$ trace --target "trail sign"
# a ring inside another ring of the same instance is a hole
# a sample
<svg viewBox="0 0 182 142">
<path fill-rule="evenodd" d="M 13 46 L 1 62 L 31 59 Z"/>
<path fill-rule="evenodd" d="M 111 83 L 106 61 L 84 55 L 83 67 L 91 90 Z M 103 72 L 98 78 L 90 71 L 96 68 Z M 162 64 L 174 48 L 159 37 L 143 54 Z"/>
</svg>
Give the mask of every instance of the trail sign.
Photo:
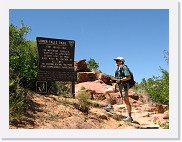
<svg viewBox="0 0 182 142">
<path fill-rule="evenodd" d="M 75 90 L 75 86 L 74 86 L 77 75 L 74 70 L 74 57 L 75 45 L 75 41 L 73 40 L 57 39 L 53 38 L 37 37 L 36 39 L 37 43 L 38 55 L 38 73 L 37 80 L 40 81 L 71 81 L 71 92 L 73 95 L 74 97 Z M 42 87 L 37 88 L 40 90 L 41 88 Z"/>
<path fill-rule="evenodd" d="M 74 57 L 75 41 L 73 40 L 69 40 L 55 39 L 51 38 L 37 37 L 37 44 L 39 60 L 38 66 L 39 64 L 39 69 L 43 71 L 64 71 L 73 72 L 74 70 Z"/>
<path fill-rule="evenodd" d="M 38 76 L 37 80 L 41 80 L 64 81 L 75 81 L 76 79 L 76 75 L 74 71 L 74 59 L 75 41 L 73 40 L 55 39 L 51 38 L 37 37 L 37 41 L 38 55 L 38 69 L 39 67 Z"/>
</svg>

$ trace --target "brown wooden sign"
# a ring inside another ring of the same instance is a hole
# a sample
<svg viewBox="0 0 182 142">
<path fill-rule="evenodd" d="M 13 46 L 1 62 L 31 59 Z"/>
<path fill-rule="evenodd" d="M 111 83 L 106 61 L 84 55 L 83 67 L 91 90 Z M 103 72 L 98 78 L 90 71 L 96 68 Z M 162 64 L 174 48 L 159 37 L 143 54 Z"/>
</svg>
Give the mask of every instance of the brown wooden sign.
<svg viewBox="0 0 182 142">
<path fill-rule="evenodd" d="M 77 75 L 74 71 L 74 58 L 75 42 L 74 40 L 70 40 L 58 39 L 41 37 L 37 37 L 36 39 L 37 43 L 38 55 L 38 74 L 37 78 L 38 82 L 36 86 L 37 86 L 37 89 L 39 92 L 42 91 L 42 87 L 44 90 L 45 82 L 46 81 L 71 81 L 71 93 L 73 96 L 74 98 L 75 94 L 75 83 L 77 76 Z"/>
<path fill-rule="evenodd" d="M 37 37 L 37 44 L 39 60 L 38 66 L 39 64 L 39 70 L 46 71 L 64 71 L 73 72 L 74 70 L 74 57 L 75 41 L 73 40 L 69 40 L 55 39 L 51 38 Z"/>
<path fill-rule="evenodd" d="M 37 80 L 46 81 L 75 81 L 77 80 L 77 76 L 76 72 L 66 72 L 50 71 L 42 71 L 40 70 L 38 71 Z"/>
<path fill-rule="evenodd" d="M 46 81 L 75 81 L 77 76 L 75 72 L 74 71 L 74 59 L 75 41 L 73 40 L 55 39 L 51 38 L 37 37 L 37 41 L 38 57 L 38 66 L 39 70 L 38 73 L 37 80 Z"/>
</svg>

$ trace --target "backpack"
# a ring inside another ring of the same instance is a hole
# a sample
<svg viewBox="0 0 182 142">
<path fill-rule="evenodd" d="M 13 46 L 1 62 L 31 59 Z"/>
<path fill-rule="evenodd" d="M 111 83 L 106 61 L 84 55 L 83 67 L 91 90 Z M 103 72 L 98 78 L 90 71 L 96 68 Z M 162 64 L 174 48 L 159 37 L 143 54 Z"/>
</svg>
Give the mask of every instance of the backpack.
<svg viewBox="0 0 182 142">
<path fill-rule="evenodd" d="M 131 87 L 135 86 L 136 81 L 135 83 L 133 74 L 127 66 L 128 65 L 123 65 L 126 66 L 128 68 L 131 78 L 131 79 L 124 82 L 129 83 L 129 88 L 133 88 Z"/>
</svg>

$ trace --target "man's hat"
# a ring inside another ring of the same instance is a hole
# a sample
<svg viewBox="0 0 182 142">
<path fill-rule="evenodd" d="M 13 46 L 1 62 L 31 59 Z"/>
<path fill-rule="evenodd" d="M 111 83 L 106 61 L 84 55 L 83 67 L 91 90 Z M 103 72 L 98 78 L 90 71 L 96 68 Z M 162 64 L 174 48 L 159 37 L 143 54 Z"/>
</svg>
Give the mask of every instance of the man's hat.
<svg viewBox="0 0 182 142">
<path fill-rule="evenodd" d="M 124 62 L 125 62 L 124 58 L 122 57 L 118 57 L 114 59 L 115 61 L 120 60 Z"/>
</svg>

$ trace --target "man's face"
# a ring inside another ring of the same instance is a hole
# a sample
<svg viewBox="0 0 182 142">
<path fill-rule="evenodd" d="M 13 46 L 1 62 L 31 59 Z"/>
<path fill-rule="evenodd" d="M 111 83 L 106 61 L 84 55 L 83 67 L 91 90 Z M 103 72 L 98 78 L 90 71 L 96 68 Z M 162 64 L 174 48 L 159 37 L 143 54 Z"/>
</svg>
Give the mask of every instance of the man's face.
<svg viewBox="0 0 182 142">
<path fill-rule="evenodd" d="M 119 67 L 122 63 L 122 61 L 120 60 L 116 60 L 117 67 L 118 65 Z"/>
</svg>

